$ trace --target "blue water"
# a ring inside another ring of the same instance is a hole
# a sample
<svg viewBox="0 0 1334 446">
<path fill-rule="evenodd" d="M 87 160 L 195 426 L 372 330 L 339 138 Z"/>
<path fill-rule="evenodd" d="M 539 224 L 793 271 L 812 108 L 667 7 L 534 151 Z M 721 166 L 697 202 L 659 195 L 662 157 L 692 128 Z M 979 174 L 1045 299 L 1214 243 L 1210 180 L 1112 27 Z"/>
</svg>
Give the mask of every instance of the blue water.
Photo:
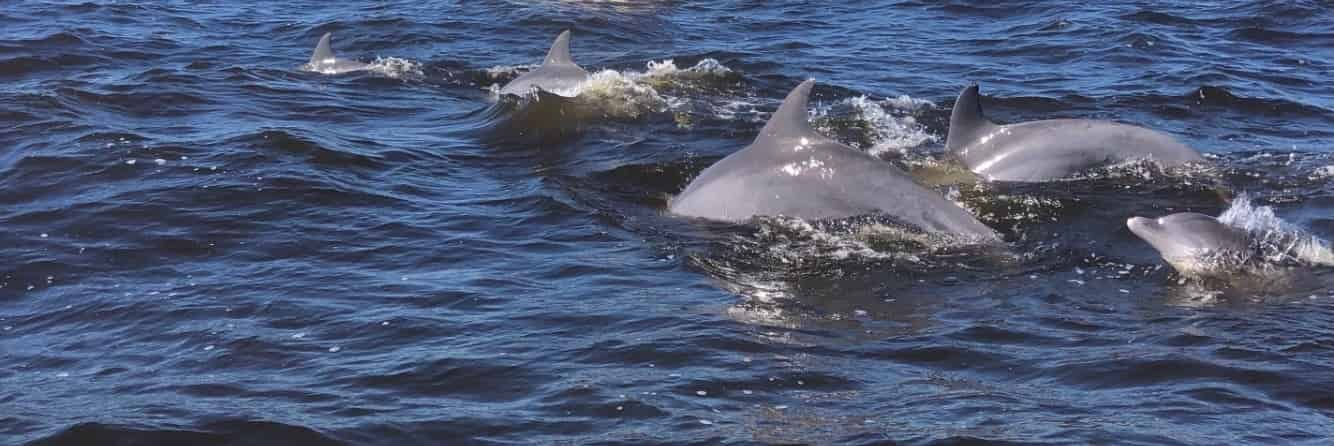
<svg viewBox="0 0 1334 446">
<path fill-rule="evenodd" d="M 190 2 L 7 2 L 0 10 L 0 422 L 0 444 L 1127 444 L 1328 444 L 1334 428 L 1334 275 L 1312 267 L 1302 283 L 1220 290 L 1181 279 L 1122 225 L 1126 217 L 1191 210 L 1217 215 L 1241 191 L 1314 236 L 1334 238 L 1334 90 L 1334 10 L 1325 2 L 1114 2 L 1090 6 L 1026 0 L 991 2 L 634 2 L 522 1 L 209 4 Z M 903 166 L 963 204 L 1006 238 L 1006 255 L 980 254 L 866 237 L 866 227 L 770 218 L 744 225 L 707 224 L 666 214 L 667 200 L 710 163 L 748 144 L 788 90 L 807 77 L 817 79 L 813 114 L 822 132 Z M 1160 129 L 1211 156 L 1217 172 L 1188 179 L 1140 169 L 1053 184 L 988 184 L 968 178 L 941 153 L 954 95 L 971 82 L 981 83 L 987 114 L 1002 123 L 1070 116 L 1111 119 Z M 490 89 L 532 67 L 563 28 L 573 30 L 573 58 L 596 76 L 577 132 L 524 142 L 492 140 L 498 104 Z M 374 71 L 331 76 L 299 70 L 325 31 L 339 56 L 377 64 Z"/>
</svg>

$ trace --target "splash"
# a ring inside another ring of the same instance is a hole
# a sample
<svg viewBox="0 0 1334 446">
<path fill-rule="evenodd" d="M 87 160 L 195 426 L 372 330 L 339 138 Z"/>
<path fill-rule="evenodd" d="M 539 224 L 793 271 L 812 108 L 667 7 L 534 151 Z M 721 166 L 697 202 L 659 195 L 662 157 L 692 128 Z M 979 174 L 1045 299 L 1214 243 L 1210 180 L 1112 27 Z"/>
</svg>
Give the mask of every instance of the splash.
<svg viewBox="0 0 1334 446">
<path fill-rule="evenodd" d="M 421 63 L 407 59 L 392 57 L 385 58 L 380 57 L 370 64 L 370 70 L 394 79 L 415 78 L 420 78 L 424 77 Z"/>
<path fill-rule="evenodd" d="M 424 76 L 421 63 L 412 60 L 394 57 L 379 57 L 367 65 L 364 70 L 380 74 L 393 79 L 420 78 Z M 331 65 L 322 65 L 302 64 L 299 69 L 326 75 L 336 75 L 350 72 L 345 70 L 340 70 Z"/>
<path fill-rule="evenodd" d="M 1323 179 L 1334 177 L 1334 165 L 1328 165 L 1321 167 L 1317 168 L 1311 173 L 1310 179 L 1314 180 Z"/>
<path fill-rule="evenodd" d="M 552 92 L 567 97 L 576 97 L 581 104 L 600 111 L 608 118 L 635 119 L 650 113 L 660 113 L 669 110 L 673 102 L 662 95 L 650 85 L 641 81 L 642 77 L 613 70 L 604 70 L 591 74 L 588 80 L 569 90 L 558 90 Z"/>
<path fill-rule="evenodd" d="M 1175 166 L 1164 166 L 1150 159 L 1133 159 L 1106 166 L 1089 169 L 1056 181 L 1080 181 L 1110 179 L 1123 179 L 1149 181 L 1165 178 L 1170 178 L 1180 181 L 1180 184 L 1189 186 L 1195 183 L 1210 184 L 1216 182 L 1219 169 L 1210 163 L 1191 163 Z"/>
<path fill-rule="evenodd" d="M 833 134 L 840 133 L 840 126 L 859 128 L 861 132 L 860 136 L 864 143 L 853 143 L 854 146 L 864 147 L 868 153 L 877 156 L 892 152 L 904 155 L 910 149 L 930 142 L 934 142 L 939 139 L 927 131 L 925 127 L 919 123 L 913 114 L 924 108 L 935 107 L 932 102 L 905 96 L 877 101 L 863 95 L 838 101 L 828 106 L 818 108 L 811 116 L 820 123 L 816 127 L 823 132 Z M 845 108 L 851 109 L 851 117 L 836 117 L 834 111 Z"/>
<path fill-rule="evenodd" d="M 689 101 L 688 97 L 665 93 L 680 91 L 689 92 L 715 82 L 719 79 L 733 75 L 732 71 L 714 59 L 705 59 L 688 68 L 679 68 L 672 59 L 647 62 L 644 71 L 606 69 L 591 74 L 587 80 L 571 88 L 552 91 L 550 93 L 574 99 L 583 107 L 595 114 L 614 119 L 637 119 L 647 114 L 668 112 L 687 109 Z M 486 71 L 487 75 L 496 81 L 509 79 L 536 66 L 528 65 L 511 67 L 492 67 Z M 502 83 L 498 82 L 488 87 L 493 98 L 498 98 Z"/>
<path fill-rule="evenodd" d="M 1252 197 L 1247 193 L 1242 193 L 1235 198 L 1230 207 L 1217 218 L 1221 223 L 1247 231 L 1252 240 L 1252 246 L 1260 260 L 1270 264 L 1289 264 L 1294 262 L 1319 265 L 1334 265 L 1334 252 L 1328 242 L 1306 232 L 1281 219 L 1270 206 L 1254 206 Z"/>
</svg>

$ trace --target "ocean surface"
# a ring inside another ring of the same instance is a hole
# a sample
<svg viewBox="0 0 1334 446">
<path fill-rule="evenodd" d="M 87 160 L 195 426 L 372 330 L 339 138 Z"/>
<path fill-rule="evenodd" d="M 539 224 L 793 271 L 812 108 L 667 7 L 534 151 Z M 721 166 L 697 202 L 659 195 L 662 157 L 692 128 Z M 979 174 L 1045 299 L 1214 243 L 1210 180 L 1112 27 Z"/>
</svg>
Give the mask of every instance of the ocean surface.
<svg viewBox="0 0 1334 446">
<path fill-rule="evenodd" d="M 1334 239 L 1334 6 L 1320 1 L 1120 1 L 1081 5 L 1036 0 L 796 2 L 563 1 L 301 2 L 4 2 L 0 10 L 0 445 L 813 444 L 1330 444 L 1334 431 L 1334 272 L 1317 265 L 1296 265 L 1281 277 L 1203 283 L 1179 276 L 1125 227 L 1125 218 L 1190 210 L 1215 215 L 1243 205 L 1243 220 Z M 817 79 L 811 113 L 821 132 L 900 166 L 970 210 L 1007 240 L 1000 252 L 932 244 L 873 220 L 825 222 L 770 217 L 740 225 L 694 221 L 666 213 L 667 201 L 709 164 L 749 144 L 784 95 L 804 79 Z M 1051 184 L 980 183 L 942 152 L 954 95 L 979 82 L 988 115 L 1002 123 L 1065 117 L 1110 119 L 1159 129 L 1204 152 L 1215 167 L 1189 174 L 1126 165 Z M 496 87 L 538 64 L 556 35 L 571 29 L 574 59 L 594 75 L 573 103 L 526 105 L 496 97 Z M 332 75 L 301 70 L 319 37 L 329 31 L 338 56 L 374 64 L 371 71 Z"/>
</svg>

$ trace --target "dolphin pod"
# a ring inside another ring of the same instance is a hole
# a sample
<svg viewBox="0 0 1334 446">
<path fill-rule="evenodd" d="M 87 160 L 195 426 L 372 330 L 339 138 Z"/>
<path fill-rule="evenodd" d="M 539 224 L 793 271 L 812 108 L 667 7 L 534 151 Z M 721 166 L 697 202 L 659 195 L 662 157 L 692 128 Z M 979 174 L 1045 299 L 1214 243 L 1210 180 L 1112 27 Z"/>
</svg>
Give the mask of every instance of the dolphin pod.
<svg viewBox="0 0 1334 446">
<path fill-rule="evenodd" d="M 708 167 L 670 202 L 670 212 L 682 215 L 729 221 L 743 221 L 756 216 L 790 216 L 811 220 L 846 217 L 875 213 L 883 213 L 927 231 L 988 241 L 997 240 L 995 233 L 962 208 L 916 182 L 911 176 L 885 161 L 837 142 L 814 131 L 808 122 L 807 105 L 814 81 L 809 79 L 794 89 L 770 118 L 752 144 Z"/>
<path fill-rule="evenodd" d="M 917 182 L 910 175 L 885 161 L 821 135 L 809 125 L 806 107 L 815 81 L 807 80 L 791 91 L 751 144 L 704 169 L 667 206 L 676 215 L 740 223 L 759 216 L 788 216 L 811 220 L 832 219 L 880 213 L 925 231 L 982 243 L 1000 242 L 997 233 L 976 219 L 971 213 Z M 945 146 L 948 154 L 976 174 L 990 181 L 1041 182 L 1062 179 L 1090 169 L 1134 161 L 1150 161 L 1166 167 L 1205 162 L 1200 153 L 1162 132 L 1118 122 L 1086 119 L 1050 119 L 1003 125 L 992 122 L 983 114 L 978 85 L 972 84 L 960 92 L 952 110 Z M 1250 249 L 1247 232 L 1205 214 L 1179 213 L 1155 219 L 1132 217 L 1126 223 L 1130 231 L 1153 247 L 1175 269 L 1186 275 L 1202 274 L 1234 264 Z M 544 92 L 568 97 L 577 94 L 578 86 L 589 79 L 589 73 L 574 62 L 570 52 L 570 30 L 559 33 L 540 66 L 514 79 L 499 89 L 502 95 L 526 96 Z M 369 64 L 337 58 L 330 47 L 331 33 L 323 34 L 305 69 L 330 75 L 370 69 Z"/>
<path fill-rule="evenodd" d="M 1034 121 L 999 126 L 986 118 L 983 113 L 977 85 L 971 85 L 960 93 L 953 108 L 945 148 L 976 174 L 995 181 L 1031 182 L 1059 179 L 1090 169 L 1136 160 L 1150 160 L 1166 166 L 1205 161 L 1200 154 L 1166 134 L 1145 128 L 1108 121 L 1083 119 L 1058 119 Z"/>
</svg>

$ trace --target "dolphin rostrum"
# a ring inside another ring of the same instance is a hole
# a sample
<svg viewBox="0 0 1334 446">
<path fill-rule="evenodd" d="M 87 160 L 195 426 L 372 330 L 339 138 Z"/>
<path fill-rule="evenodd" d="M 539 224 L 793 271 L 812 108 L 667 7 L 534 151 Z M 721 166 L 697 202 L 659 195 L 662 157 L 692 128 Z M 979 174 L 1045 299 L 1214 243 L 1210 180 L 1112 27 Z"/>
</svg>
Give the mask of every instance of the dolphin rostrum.
<svg viewBox="0 0 1334 446">
<path fill-rule="evenodd" d="M 577 87 L 589 78 L 589 73 L 582 68 L 575 64 L 570 54 L 570 31 L 566 30 L 557 37 L 552 45 L 541 66 L 516 78 L 501 88 L 500 93 L 521 96 L 529 95 L 536 89 L 567 97 L 575 96 L 578 92 Z"/>
<path fill-rule="evenodd" d="M 1198 152 L 1182 144 L 1167 134 L 1142 127 L 1102 120 L 1076 119 L 1053 119 L 1001 125 L 992 122 L 983 115 L 977 84 L 964 88 L 957 99 L 952 112 L 945 148 L 975 173 L 994 181 L 1035 182 L 1064 178 L 1088 169 L 1139 160 L 1151 160 L 1165 167 L 1205 161 Z"/>
<path fill-rule="evenodd" d="M 338 74 L 371 69 L 371 65 L 352 60 L 340 59 L 336 58 L 330 46 L 331 36 L 332 33 L 325 33 L 319 41 L 310 59 L 309 63 L 302 67 L 303 69 L 324 74 Z"/>
<path fill-rule="evenodd" d="M 794 89 L 770 118 L 752 144 L 724 158 L 706 169 L 669 203 L 670 211 L 677 214 L 716 220 L 739 222 L 758 216 L 786 216 L 812 220 L 839 218 L 879 213 L 929 232 L 990 242 L 998 240 L 996 234 L 966 210 L 918 183 L 904 171 L 876 157 L 854 149 L 816 132 L 808 123 L 807 106 L 814 80 L 807 80 Z"/>
</svg>

